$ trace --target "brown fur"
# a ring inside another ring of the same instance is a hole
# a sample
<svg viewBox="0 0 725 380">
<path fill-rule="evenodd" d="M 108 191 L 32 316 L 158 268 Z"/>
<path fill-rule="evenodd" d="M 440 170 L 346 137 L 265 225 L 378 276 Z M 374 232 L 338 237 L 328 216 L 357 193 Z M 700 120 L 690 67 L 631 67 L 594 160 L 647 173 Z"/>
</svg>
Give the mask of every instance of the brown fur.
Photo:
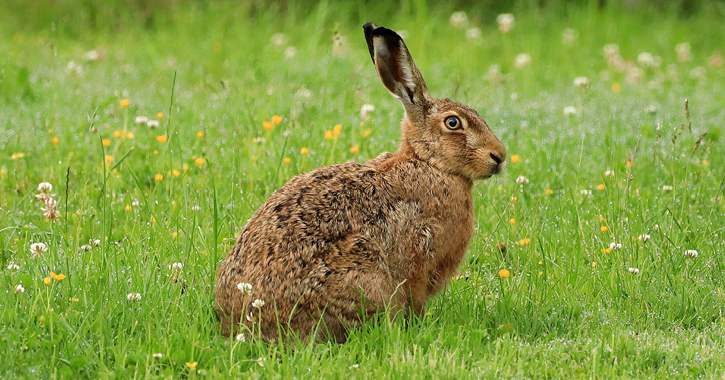
<svg viewBox="0 0 725 380">
<path fill-rule="evenodd" d="M 236 334 L 240 322 L 260 330 L 263 340 L 272 341 L 292 330 L 304 338 L 317 329 L 319 338 L 345 342 L 348 329 L 359 326 L 362 321 L 387 308 L 394 316 L 397 312 L 423 314 L 428 299 L 443 288 L 462 260 L 473 232 L 473 202 L 471 190 L 474 179 L 487 178 L 501 171 L 506 154 L 505 149 L 474 110 L 453 101 L 432 98 L 402 39 L 392 31 L 366 23 L 365 29 L 373 60 L 385 85 L 404 105 L 406 113 L 401 124 L 402 140 L 397 153 L 384 153 L 366 163 L 349 163 L 324 167 L 294 177 L 273 195 L 249 220 L 234 247 L 218 269 L 215 293 L 223 335 Z M 449 130 L 444 123 L 450 115 L 460 117 L 463 129 Z M 243 295 L 237 286 L 241 282 L 253 284 L 252 295 Z M 250 306 L 256 298 L 266 303 L 260 310 Z M 395 63 L 381 63 L 377 51 Z M 404 79 L 405 69 L 414 74 L 412 82 Z"/>
</svg>

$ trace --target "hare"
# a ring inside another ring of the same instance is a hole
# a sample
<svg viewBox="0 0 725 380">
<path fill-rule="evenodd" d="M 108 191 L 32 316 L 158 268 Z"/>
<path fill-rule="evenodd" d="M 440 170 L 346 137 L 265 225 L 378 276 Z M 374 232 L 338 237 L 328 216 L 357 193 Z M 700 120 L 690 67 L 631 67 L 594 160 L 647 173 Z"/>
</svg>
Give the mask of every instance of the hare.
<svg viewBox="0 0 725 380">
<path fill-rule="evenodd" d="M 294 177 L 271 196 L 251 218 L 243 229 L 236 244 L 219 266 L 215 290 L 216 308 L 224 335 L 239 333 L 241 322 L 260 334 L 265 341 L 285 340 L 295 331 L 301 339 L 308 337 L 344 342 L 350 329 L 359 326 L 378 311 L 389 309 L 391 315 L 421 315 L 425 310 L 426 301 L 442 289 L 457 270 L 472 237 L 474 220 L 472 190 L 473 180 L 486 179 L 503 171 L 506 155 L 505 148 L 474 109 L 447 99 L 437 99 L 430 96 L 423 78 L 401 37 L 392 30 L 367 23 L 363 27 L 370 55 L 385 88 L 402 103 L 405 112 L 401 124 L 402 140 L 396 153 L 385 152 L 365 163 L 347 163 L 323 167 Z"/>
</svg>

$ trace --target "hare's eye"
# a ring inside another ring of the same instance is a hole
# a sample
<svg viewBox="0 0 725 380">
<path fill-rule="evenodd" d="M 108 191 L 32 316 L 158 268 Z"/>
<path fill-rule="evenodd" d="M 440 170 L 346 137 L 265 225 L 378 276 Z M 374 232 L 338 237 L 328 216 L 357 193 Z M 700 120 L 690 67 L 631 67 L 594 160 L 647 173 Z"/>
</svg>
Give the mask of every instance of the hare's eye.
<svg viewBox="0 0 725 380">
<path fill-rule="evenodd" d="M 446 127 L 451 130 L 456 130 L 461 128 L 462 124 L 459 118 L 455 116 L 450 116 L 446 118 L 444 122 Z"/>
</svg>

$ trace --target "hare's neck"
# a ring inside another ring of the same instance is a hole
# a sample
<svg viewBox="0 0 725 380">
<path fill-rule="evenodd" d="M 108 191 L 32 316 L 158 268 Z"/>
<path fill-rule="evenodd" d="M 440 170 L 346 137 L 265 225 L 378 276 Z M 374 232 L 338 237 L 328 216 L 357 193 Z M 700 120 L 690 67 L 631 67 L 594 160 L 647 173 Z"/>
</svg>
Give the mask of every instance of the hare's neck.
<svg viewBox="0 0 725 380">
<path fill-rule="evenodd" d="M 426 156 L 420 153 L 420 150 L 416 150 L 408 141 L 403 140 L 395 153 L 392 161 L 417 160 L 423 162 L 432 168 L 440 172 L 444 175 L 449 176 L 461 182 L 462 185 L 470 191 L 473 185 L 473 181 L 469 178 L 452 171 L 448 170 L 442 165 L 435 160 L 431 159 L 430 155 Z"/>
</svg>

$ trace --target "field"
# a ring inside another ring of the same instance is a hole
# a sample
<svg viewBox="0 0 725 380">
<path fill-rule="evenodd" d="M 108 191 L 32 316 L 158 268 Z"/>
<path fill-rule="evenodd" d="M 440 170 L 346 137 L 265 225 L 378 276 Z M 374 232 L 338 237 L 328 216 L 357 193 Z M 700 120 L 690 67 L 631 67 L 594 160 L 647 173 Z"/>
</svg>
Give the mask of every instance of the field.
<svg viewBox="0 0 725 380">
<path fill-rule="evenodd" d="M 0 265 L 0 378 L 541 378 L 721 378 L 725 373 L 725 220 L 723 131 L 725 127 L 724 6 L 705 2 L 695 9 L 566 3 L 540 9 L 523 2 L 504 7 L 426 5 L 423 1 L 323 3 L 313 5 L 203 2 L 181 5 L 171 2 L 128 8 L 125 2 L 26 2 L 14 0 L 0 4 Z M 429 303 L 426 315 L 409 323 L 368 323 L 343 345 L 319 342 L 268 345 L 252 338 L 244 342 L 222 337 L 212 306 L 215 269 L 252 213 L 290 177 L 323 165 L 368 159 L 397 148 L 402 107 L 383 88 L 371 62 L 360 25 L 369 20 L 401 32 L 433 95 L 474 106 L 508 149 L 507 171 L 474 186 L 476 232 L 457 279 Z M 42 182 L 53 185 L 42 197 L 52 197 L 49 207 L 35 197 Z"/>
</svg>

